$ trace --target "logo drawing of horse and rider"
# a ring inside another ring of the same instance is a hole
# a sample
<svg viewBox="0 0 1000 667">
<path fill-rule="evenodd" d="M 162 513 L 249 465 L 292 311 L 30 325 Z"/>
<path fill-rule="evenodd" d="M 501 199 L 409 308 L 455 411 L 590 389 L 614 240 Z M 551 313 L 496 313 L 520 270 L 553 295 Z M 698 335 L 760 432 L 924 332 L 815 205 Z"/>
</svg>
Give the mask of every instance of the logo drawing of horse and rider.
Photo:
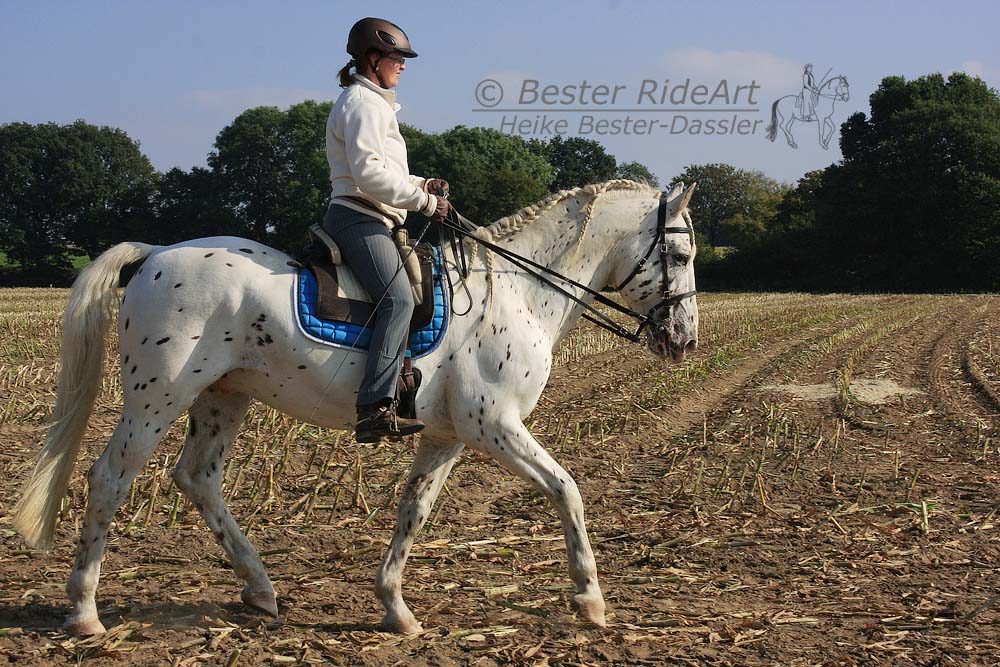
<svg viewBox="0 0 1000 667">
<path fill-rule="evenodd" d="M 801 91 L 796 95 L 787 95 L 776 100 L 772 106 L 772 120 L 766 131 L 766 138 L 772 142 L 776 139 L 778 128 L 782 131 L 789 146 L 799 148 L 792 133 L 792 127 L 795 121 L 817 122 L 818 142 L 823 149 L 829 149 L 829 144 L 836 128 L 832 118 L 837 102 L 847 102 L 850 98 L 849 87 L 846 77 L 839 75 L 827 78 L 829 71 L 817 85 L 814 75 L 812 64 L 806 64 L 803 70 Z"/>
</svg>

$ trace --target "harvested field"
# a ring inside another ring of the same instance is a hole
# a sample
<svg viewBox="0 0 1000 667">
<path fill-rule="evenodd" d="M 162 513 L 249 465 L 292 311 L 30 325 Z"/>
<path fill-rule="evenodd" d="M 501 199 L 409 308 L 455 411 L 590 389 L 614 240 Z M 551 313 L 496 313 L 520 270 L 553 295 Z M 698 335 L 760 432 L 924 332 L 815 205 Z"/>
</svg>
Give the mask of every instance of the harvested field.
<svg viewBox="0 0 1000 667">
<path fill-rule="evenodd" d="M 609 613 L 609 628 L 584 627 L 571 616 L 564 544 L 557 516 L 542 496 L 482 456 L 464 454 L 411 553 L 403 593 L 425 630 L 415 637 L 379 633 L 380 609 L 371 582 L 393 527 L 395 505 L 412 456 L 411 444 L 356 445 L 350 437 L 299 423 L 255 404 L 229 458 L 223 490 L 235 515 L 260 551 L 279 595 L 280 619 L 259 616 L 240 605 L 237 579 L 197 513 L 173 486 L 170 473 L 183 439 L 183 419 L 175 425 L 135 485 L 110 534 L 97 603 L 109 634 L 81 640 L 58 633 L 68 605 L 64 591 L 86 495 L 84 473 L 103 447 L 119 415 L 121 394 L 114 340 L 98 402 L 52 551 L 30 551 L 12 530 L 9 512 L 45 432 L 58 374 L 59 319 L 67 290 L 0 290 L 0 470 L 0 654 L 11 665 L 241 665 L 268 664 L 409 665 L 997 665 L 1000 654 L 1000 296 L 733 294 L 701 295 L 701 349 L 684 364 L 673 366 L 589 324 L 580 325 L 557 350 L 555 371 L 528 426 L 580 483 Z M 882 388 L 880 401 L 865 398 L 871 387 Z"/>
</svg>

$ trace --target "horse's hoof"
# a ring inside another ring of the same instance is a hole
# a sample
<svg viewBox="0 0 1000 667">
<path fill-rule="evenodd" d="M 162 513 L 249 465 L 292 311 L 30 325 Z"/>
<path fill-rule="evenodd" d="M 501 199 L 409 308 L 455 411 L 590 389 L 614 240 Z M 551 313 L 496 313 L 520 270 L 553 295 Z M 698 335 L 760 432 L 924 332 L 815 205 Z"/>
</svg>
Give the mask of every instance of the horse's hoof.
<svg viewBox="0 0 1000 667">
<path fill-rule="evenodd" d="M 572 596 L 572 604 L 578 614 L 583 620 L 599 627 L 607 627 L 605 613 L 606 605 L 599 593 L 596 595 L 583 593 Z"/>
<path fill-rule="evenodd" d="M 406 635 L 412 635 L 420 633 L 424 630 L 421 625 L 410 612 L 407 611 L 406 616 L 397 615 L 390 612 L 385 615 L 380 625 L 383 630 L 389 632 Z"/>
<path fill-rule="evenodd" d="M 62 631 L 70 635 L 77 636 L 85 636 L 102 634 L 106 632 L 106 628 L 98 619 L 88 620 L 72 620 L 72 618 L 66 621 L 62 627 Z"/>
<path fill-rule="evenodd" d="M 241 599 L 246 606 L 276 618 L 279 616 L 276 601 L 276 597 L 274 591 L 252 591 L 245 588 L 241 594 Z"/>
</svg>

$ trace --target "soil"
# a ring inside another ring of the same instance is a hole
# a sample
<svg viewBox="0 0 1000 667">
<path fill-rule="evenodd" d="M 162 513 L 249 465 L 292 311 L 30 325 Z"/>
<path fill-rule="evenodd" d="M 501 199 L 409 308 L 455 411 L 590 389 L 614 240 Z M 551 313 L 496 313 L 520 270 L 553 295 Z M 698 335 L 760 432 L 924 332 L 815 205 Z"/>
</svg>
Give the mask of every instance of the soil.
<svg viewBox="0 0 1000 667">
<path fill-rule="evenodd" d="M 172 429 L 112 527 L 97 596 L 107 634 L 81 640 L 58 632 L 69 606 L 64 592 L 85 497 L 83 473 L 100 451 L 117 418 L 114 383 L 108 381 L 91 425 L 52 551 L 29 550 L 10 528 L 10 509 L 40 441 L 53 391 L 55 359 L 3 358 L 0 398 L 13 407 L 0 415 L 0 432 L 7 445 L 0 458 L 0 665 L 251 665 L 255 664 L 418 665 L 1000 665 L 1000 401 L 1000 296 L 839 297 L 716 295 L 701 299 L 702 343 L 698 353 L 680 369 L 582 325 L 565 345 L 593 350 L 556 368 L 529 426 L 579 483 L 609 612 L 607 629 L 585 626 L 572 615 L 564 545 L 557 516 L 542 495 L 479 454 L 464 453 L 409 559 L 402 591 L 425 631 L 407 638 L 378 631 L 381 609 L 371 589 L 374 574 L 392 531 L 395 503 L 406 474 L 412 443 L 359 446 L 347 438 L 301 425 L 257 406 L 233 449 L 224 487 L 234 514 L 257 546 L 278 591 L 280 618 L 271 620 L 240 605 L 238 580 L 196 512 L 173 488 L 169 474 L 183 438 L 183 423 Z"/>
</svg>

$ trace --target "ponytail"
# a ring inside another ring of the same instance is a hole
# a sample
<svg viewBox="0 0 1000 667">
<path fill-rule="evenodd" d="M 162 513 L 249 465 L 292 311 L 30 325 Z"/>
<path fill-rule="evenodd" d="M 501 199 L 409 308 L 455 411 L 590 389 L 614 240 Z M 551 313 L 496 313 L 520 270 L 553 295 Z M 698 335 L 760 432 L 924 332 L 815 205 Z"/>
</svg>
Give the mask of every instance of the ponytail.
<svg viewBox="0 0 1000 667">
<path fill-rule="evenodd" d="M 349 70 L 358 63 L 353 59 L 338 71 L 339 83 L 340 87 L 346 88 L 354 83 Z"/>
</svg>

